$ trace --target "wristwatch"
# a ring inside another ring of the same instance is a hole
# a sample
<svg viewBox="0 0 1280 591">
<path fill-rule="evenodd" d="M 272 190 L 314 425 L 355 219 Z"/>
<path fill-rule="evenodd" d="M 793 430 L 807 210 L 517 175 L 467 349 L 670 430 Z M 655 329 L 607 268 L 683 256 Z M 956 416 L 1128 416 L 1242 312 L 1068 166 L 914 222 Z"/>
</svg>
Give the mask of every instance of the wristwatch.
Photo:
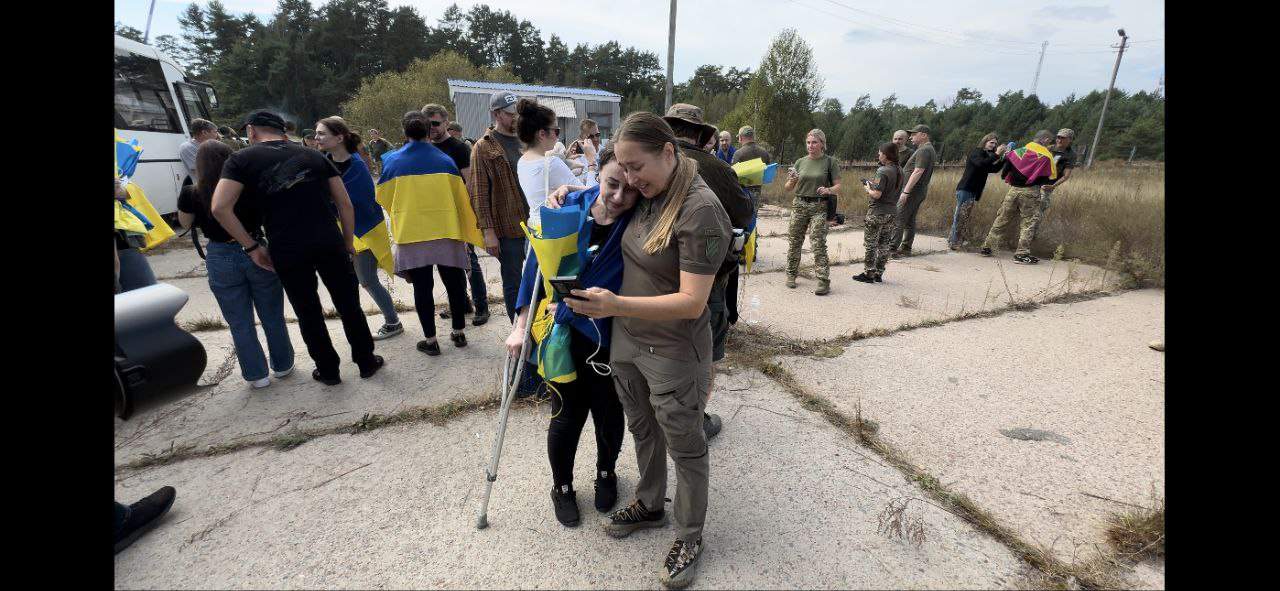
<svg viewBox="0 0 1280 591">
<path fill-rule="evenodd" d="M 247 254 L 253 251 L 261 246 L 260 242 L 255 241 L 253 245 L 248 247 L 242 247 L 243 251 Z"/>
</svg>

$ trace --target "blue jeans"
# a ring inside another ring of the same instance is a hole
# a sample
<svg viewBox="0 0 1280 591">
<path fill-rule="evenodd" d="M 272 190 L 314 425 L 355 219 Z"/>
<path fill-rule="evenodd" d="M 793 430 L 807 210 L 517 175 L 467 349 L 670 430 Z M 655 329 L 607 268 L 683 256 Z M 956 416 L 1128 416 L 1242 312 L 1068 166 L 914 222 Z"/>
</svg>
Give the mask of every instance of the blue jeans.
<svg viewBox="0 0 1280 591">
<path fill-rule="evenodd" d="M 258 340 L 254 317 L 255 308 L 266 335 L 272 370 L 280 371 L 291 368 L 294 363 L 294 350 L 284 323 L 284 296 L 281 284 L 276 274 L 257 266 L 238 244 L 210 242 L 206 250 L 206 263 L 210 287 L 229 326 L 242 376 L 247 381 L 256 381 L 268 376 L 267 359 Z"/>
<path fill-rule="evenodd" d="M 968 221 L 972 209 L 976 203 L 976 195 L 971 192 L 963 190 L 957 190 L 956 197 L 957 203 L 953 218 L 953 222 L 949 238 L 949 245 L 956 246 L 960 244 L 963 240 L 967 239 Z"/>
<path fill-rule="evenodd" d="M 376 303 L 384 317 L 384 324 L 391 325 L 396 325 L 400 323 L 391 295 L 382 284 L 378 277 L 378 261 L 372 250 L 365 250 L 356 254 L 353 261 L 355 273 L 359 283 Z"/>
<path fill-rule="evenodd" d="M 157 281 L 145 255 L 136 248 L 118 249 L 118 254 L 120 262 L 120 272 L 117 282 L 117 293 L 157 284 Z"/>
<path fill-rule="evenodd" d="M 516 303 L 523 274 L 523 269 L 527 244 L 527 238 L 522 237 L 518 238 L 499 238 L 499 244 L 500 248 L 499 259 L 505 307 L 509 317 L 513 323 L 516 316 Z"/>
</svg>

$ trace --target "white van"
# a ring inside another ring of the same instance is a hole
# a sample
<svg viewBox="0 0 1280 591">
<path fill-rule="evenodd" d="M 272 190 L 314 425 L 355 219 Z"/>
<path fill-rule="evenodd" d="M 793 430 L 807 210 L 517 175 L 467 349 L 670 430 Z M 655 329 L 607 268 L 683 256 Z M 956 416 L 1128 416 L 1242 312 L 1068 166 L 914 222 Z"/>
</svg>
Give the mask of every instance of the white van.
<svg viewBox="0 0 1280 591">
<path fill-rule="evenodd" d="M 164 216 L 177 211 L 177 196 L 182 186 L 190 182 L 188 172 L 179 157 L 179 146 L 190 138 L 189 123 L 194 118 L 212 120 L 210 110 L 217 108 L 217 96 L 209 84 L 192 80 L 186 76 L 179 65 L 153 47 L 115 35 L 115 130 L 126 141 L 137 138 L 143 150 L 133 181 L 138 183 L 154 207 Z"/>
</svg>

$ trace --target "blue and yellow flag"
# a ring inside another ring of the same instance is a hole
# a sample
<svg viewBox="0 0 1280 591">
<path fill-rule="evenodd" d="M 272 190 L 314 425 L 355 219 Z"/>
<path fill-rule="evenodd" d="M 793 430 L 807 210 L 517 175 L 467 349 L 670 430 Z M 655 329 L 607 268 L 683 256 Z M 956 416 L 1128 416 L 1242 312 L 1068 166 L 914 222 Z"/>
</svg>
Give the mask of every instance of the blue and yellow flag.
<svg viewBox="0 0 1280 591">
<path fill-rule="evenodd" d="M 370 250 L 375 255 L 379 267 L 390 276 L 394 276 L 394 266 L 389 235 L 386 225 L 383 210 L 376 200 L 376 191 L 373 179 L 367 165 L 357 153 L 351 153 L 351 164 L 341 178 L 354 208 L 354 230 L 356 251 Z"/>
<path fill-rule="evenodd" d="M 484 241 L 463 180 L 453 160 L 429 142 L 411 141 L 400 149 L 383 156 L 383 167 L 376 188 L 376 202 L 389 212 L 392 236 L 398 245 L 441 239 L 453 239 L 483 247 Z"/>
<path fill-rule="evenodd" d="M 588 212 L 583 204 L 573 204 L 557 209 L 541 208 L 541 227 L 530 229 L 523 222 L 521 225 L 537 258 L 543 279 L 544 291 L 549 297 L 541 301 L 536 309 L 536 315 L 531 319 L 534 338 L 539 343 L 537 362 L 539 374 L 548 382 L 564 383 L 576 380 L 576 369 L 570 351 L 570 326 L 566 323 L 555 323 L 553 315 L 546 313 L 549 302 L 560 302 L 563 298 L 551 287 L 550 278 L 557 276 L 578 276 L 581 271 L 581 259 L 578 255 L 579 231 Z"/>
<path fill-rule="evenodd" d="M 143 251 L 149 250 L 173 237 L 175 233 L 163 219 L 136 183 L 130 182 L 142 154 L 142 148 L 136 138 L 127 141 L 117 132 L 115 136 L 115 155 L 116 175 L 128 194 L 128 199 L 124 202 L 115 200 L 114 228 L 143 235 L 145 240 Z"/>
</svg>

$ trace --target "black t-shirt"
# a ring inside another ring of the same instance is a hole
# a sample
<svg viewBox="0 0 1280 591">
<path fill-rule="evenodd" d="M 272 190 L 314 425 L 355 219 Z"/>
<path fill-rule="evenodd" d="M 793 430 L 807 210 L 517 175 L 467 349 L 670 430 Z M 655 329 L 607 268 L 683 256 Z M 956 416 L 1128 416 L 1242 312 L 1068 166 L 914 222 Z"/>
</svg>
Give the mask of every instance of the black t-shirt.
<svg viewBox="0 0 1280 591">
<path fill-rule="evenodd" d="M 208 206 L 199 202 L 196 185 L 188 185 L 183 187 L 178 197 L 177 208 L 180 212 L 191 214 L 195 217 L 194 225 L 211 241 L 220 242 L 230 242 L 234 239 L 229 234 L 212 215 Z M 239 199 L 233 210 L 235 214 L 248 233 L 259 236 L 262 234 L 260 217 L 254 207 L 244 199 Z"/>
<path fill-rule="evenodd" d="M 338 171 L 340 175 L 344 175 L 351 166 L 353 162 L 353 159 L 349 157 L 347 160 L 340 162 L 333 160 L 331 155 L 326 155 L 328 159 L 335 167 Z"/>
<path fill-rule="evenodd" d="M 332 199 L 329 187 L 330 179 L 339 175 L 338 170 L 321 152 L 286 141 L 279 140 L 260 143 L 234 153 L 224 165 L 221 177 L 243 183 L 244 189 L 240 199 L 260 212 L 270 249 L 274 252 L 282 250 L 294 251 L 343 246 L 342 234 L 330 206 Z"/>
<path fill-rule="evenodd" d="M 451 136 L 447 136 L 446 140 L 433 144 L 452 159 L 460 171 L 470 166 L 471 149 L 463 142 Z"/>
</svg>

